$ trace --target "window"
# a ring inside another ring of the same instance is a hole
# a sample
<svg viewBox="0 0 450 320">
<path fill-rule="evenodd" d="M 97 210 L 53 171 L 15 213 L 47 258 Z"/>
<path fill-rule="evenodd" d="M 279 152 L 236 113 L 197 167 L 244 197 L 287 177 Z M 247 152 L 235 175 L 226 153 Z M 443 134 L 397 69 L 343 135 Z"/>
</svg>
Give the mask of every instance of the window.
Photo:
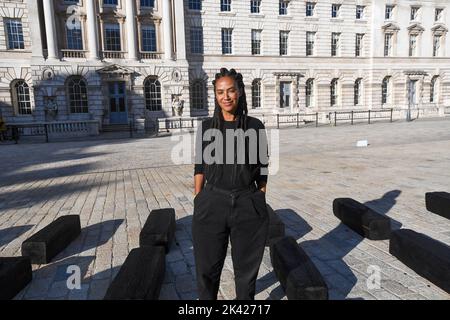
<svg viewBox="0 0 450 320">
<path fill-rule="evenodd" d="M 7 41 L 8 45 L 8 49 L 12 50 L 17 49 L 24 49 L 24 40 L 22 24 L 21 20 L 15 19 L 6 19 Z"/>
<path fill-rule="evenodd" d="M 66 35 L 67 49 L 72 50 L 83 50 L 83 41 L 82 34 L 81 25 L 80 21 L 76 21 L 78 22 L 68 25 L 66 22 Z"/>
<path fill-rule="evenodd" d="M 118 24 L 106 24 L 105 27 L 105 50 L 108 51 L 121 51 L 121 42 L 120 29 L 120 25 Z"/>
<path fill-rule="evenodd" d="M 261 79 L 255 79 L 252 83 L 252 108 L 260 108 L 261 106 Z"/>
<path fill-rule="evenodd" d="M 409 57 L 416 56 L 417 39 L 417 35 L 415 34 L 410 34 L 409 37 Z"/>
<path fill-rule="evenodd" d="M 280 31 L 279 36 L 280 55 L 287 55 L 288 53 L 288 41 L 289 31 Z"/>
<path fill-rule="evenodd" d="M 361 100 L 361 85 L 362 81 L 361 78 L 357 78 L 354 85 L 354 104 L 355 106 L 360 104 Z"/>
<path fill-rule="evenodd" d="M 221 0 L 221 11 L 224 12 L 230 12 L 231 10 L 231 0 Z"/>
<path fill-rule="evenodd" d="M 336 56 L 338 55 L 339 45 L 340 33 L 332 33 L 331 42 L 331 56 Z"/>
<path fill-rule="evenodd" d="M 440 35 L 434 35 L 433 38 L 433 57 L 438 57 L 440 55 L 440 51 L 441 37 Z"/>
<path fill-rule="evenodd" d="M 430 86 L 430 103 L 437 103 L 437 89 L 436 91 L 438 76 L 434 76 L 431 81 Z"/>
<path fill-rule="evenodd" d="M 390 80 L 390 76 L 389 78 L 388 76 L 384 78 L 382 82 L 382 104 L 387 104 L 388 102 L 389 94 L 390 94 L 389 90 Z"/>
<path fill-rule="evenodd" d="M 410 20 L 414 21 L 417 20 L 420 7 L 417 7 L 413 6 L 412 8 L 411 6 L 410 19 Z"/>
<path fill-rule="evenodd" d="M 222 30 L 222 54 L 232 54 L 232 29 L 228 29 L 224 28 Z"/>
<path fill-rule="evenodd" d="M 356 57 L 360 57 L 362 53 L 362 46 L 363 44 L 364 34 L 356 34 L 355 47 L 355 55 Z"/>
<path fill-rule="evenodd" d="M 338 78 L 337 80 L 336 78 L 331 81 L 330 90 L 330 102 L 331 106 L 335 106 L 337 104 L 338 98 Z"/>
<path fill-rule="evenodd" d="M 140 7 L 143 8 L 154 8 L 154 0 L 140 0 Z"/>
<path fill-rule="evenodd" d="M 280 106 L 281 108 L 286 107 L 290 107 L 291 87 L 291 82 L 281 82 L 280 85 Z"/>
<path fill-rule="evenodd" d="M 161 87 L 161 83 L 156 79 L 158 78 L 150 77 L 145 80 L 144 85 L 144 93 L 145 97 L 146 109 L 150 111 L 158 111 L 162 110 Z"/>
<path fill-rule="evenodd" d="M 142 26 L 142 51 L 145 52 L 156 52 L 157 50 L 156 30 L 154 25 L 145 25 L 147 26 Z"/>
<path fill-rule="evenodd" d="M 315 53 L 314 52 L 315 32 L 307 32 L 306 39 L 306 54 L 307 56 L 311 56 Z"/>
<path fill-rule="evenodd" d="M 394 6 L 392 5 L 386 5 L 385 10 L 385 20 L 389 20 L 393 18 L 393 14 Z"/>
<path fill-rule="evenodd" d="M 356 8 L 356 19 L 364 19 L 365 6 L 357 5 Z"/>
<path fill-rule="evenodd" d="M 312 107 L 314 102 L 314 79 L 311 78 L 306 81 L 306 107 Z"/>
<path fill-rule="evenodd" d="M 250 12 L 253 13 L 260 13 L 261 0 L 251 0 L 250 3 Z"/>
<path fill-rule="evenodd" d="M 331 16 L 332 18 L 336 18 L 339 17 L 340 5 L 338 4 L 332 4 L 331 11 Z"/>
<path fill-rule="evenodd" d="M 279 15 L 287 15 L 288 13 L 288 5 L 289 3 L 287 1 L 283 0 L 279 0 Z"/>
<path fill-rule="evenodd" d="M 204 81 L 202 80 L 195 80 L 192 85 L 191 88 L 191 105 L 192 109 L 196 109 L 199 110 L 204 109 L 206 105 L 207 105 L 205 96 L 206 90 L 206 86 Z"/>
<path fill-rule="evenodd" d="M 118 4 L 118 0 L 103 0 L 103 4 L 106 5 L 117 6 Z"/>
<path fill-rule="evenodd" d="M 435 11 L 435 20 L 436 22 L 441 21 L 443 12 L 443 9 L 441 8 L 436 8 Z"/>
<path fill-rule="evenodd" d="M 251 45 L 252 55 L 260 55 L 261 53 L 261 37 L 262 31 L 260 30 L 252 30 L 251 33 Z"/>
<path fill-rule="evenodd" d="M 385 34 L 384 51 L 384 57 L 391 56 L 392 52 L 392 35 L 391 33 L 387 33 Z"/>
<path fill-rule="evenodd" d="M 88 113 L 87 86 L 85 80 L 81 77 L 77 76 L 73 76 L 68 79 L 67 84 L 68 102 L 69 100 L 70 113 Z"/>
<path fill-rule="evenodd" d="M 31 103 L 29 86 L 27 84 L 24 80 L 20 79 L 21 80 L 16 80 L 11 83 L 12 87 L 13 101 L 15 103 L 17 112 L 20 115 L 28 115 L 32 114 L 31 109 Z"/>
<path fill-rule="evenodd" d="M 202 10 L 202 0 L 189 0 L 189 2 L 188 6 L 190 10 Z"/>
<path fill-rule="evenodd" d="M 315 3 L 309 2 L 307 2 L 306 5 L 306 14 L 307 18 L 309 16 L 314 16 Z"/>
<path fill-rule="evenodd" d="M 190 32 L 190 33 L 191 53 L 198 54 L 203 54 L 203 31 L 202 27 L 191 27 Z"/>
</svg>

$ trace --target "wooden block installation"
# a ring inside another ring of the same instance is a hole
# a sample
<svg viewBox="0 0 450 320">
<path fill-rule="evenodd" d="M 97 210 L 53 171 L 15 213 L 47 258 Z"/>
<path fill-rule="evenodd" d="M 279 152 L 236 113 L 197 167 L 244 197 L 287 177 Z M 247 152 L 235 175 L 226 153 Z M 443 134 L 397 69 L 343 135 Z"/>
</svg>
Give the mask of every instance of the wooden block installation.
<svg viewBox="0 0 450 320">
<path fill-rule="evenodd" d="M 0 257 L 0 300 L 7 300 L 12 299 L 24 288 L 25 288 L 32 279 L 32 271 L 31 262 L 28 257 Z"/>
<path fill-rule="evenodd" d="M 439 215 L 444 217 L 448 219 L 450 219 L 450 193 L 444 192 L 429 192 L 425 194 L 426 205 L 426 209 L 431 212 Z"/>
<path fill-rule="evenodd" d="M 271 245 L 270 250 L 271 260 L 275 273 L 281 284 L 289 300 L 328 300 L 328 288 L 320 273 L 304 250 L 298 245 L 294 238 L 290 237 L 285 237 Z"/>
<path fill-rule="evenodd" d="M 22 256 L 29 256 L 32 264 L 47 264 L 59 253 L 65 249 L 68 245 L 80 235 L 81 229 L 80 219 L 78 215 L 68 215 L 60 217 L 33 235 L 22 243 Z"/>
<path fill-rule="evenodd" d="M 284 224 L 278 216 L 276 212 L 272 209 L 270 205 L 267 204 L 267 206 L 269 217 L 269 232 L 266 243 L 266 246 L 270 246 L 271 243 L 285 236 L 285 226 Z"/>
<path fill-rule="evenodd" d="M 152 210 L 144 226 L 141 231 L 140 236 L 140 247 L 147 246 L 164 246 L 167 254 L 168 251 L 169 253 L 170 245 L 174 238 L 176 226 L 175 210 L 171 208 Z"/>
<path fill-rule="evenodd" d="M 421 276 L 433 283 L 450 294 L 450 248 L 449 246 L 426 235 L 407 229 L 400 229 L 392 233 L 389 245 L 389 252 L 407 266 Z"/>
<path fill-rule="evenodd" d="M 120 270 L 108 289 L 104 299 L 107 300 L 158 300 L 165 273 L 165 249 L 161 246 L 147 246 L 134 249 L 130 252 Z"/>
<path fill-rule="evenodd" d="M 391 231 L 391 221 L 389 217 L 379 214 L 366 206 L 355 200 L 350 198 L 338 198 L 333 201 L 333 209 L 334 215 L 350 228 L 362 236 L 372 240 L 382 240 L 389 239 Z"/>
</svg>

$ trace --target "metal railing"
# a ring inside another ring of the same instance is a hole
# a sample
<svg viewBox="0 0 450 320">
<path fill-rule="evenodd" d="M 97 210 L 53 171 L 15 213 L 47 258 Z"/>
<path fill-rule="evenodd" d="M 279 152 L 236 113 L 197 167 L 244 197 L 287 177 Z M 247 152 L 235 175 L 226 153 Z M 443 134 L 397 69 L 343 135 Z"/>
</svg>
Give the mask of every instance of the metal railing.
<svg viewBox="0 0 450 320">
<path fill-rule="evenodd" d="M 45 140 L 48 144 L 49 140 L 48 129 L 48 124 L 15 124 L 11 125 L 6 125 L 7 131 L 11 130 L 11 139 L 15 141 L 16 145 L 17 144 L 20 137 L 29 136 L 45 136 Z"/>
<path fill-rule="evenodd" d="M 198 123 L 207 118 L 207 117 L 185 118 L 179 117 L 181 118 L 170 118 L 172 119 L 164 118 L 160 118 L 156 119 L 156 133 L 167 132 L 174 129 L 192 129 L 197 127 Z"/>
<path fill-rule="evenodd" d="M 280 128 L 280 124 L 296 124 L 296 127 L 299 128 L 301 122 L 302 124 L 315 123 L 316 128 L 318 125 L 318 112 L 314 113 L 308 114 L 305 113 L 285 114 L 276 114 L 276 118 L 277 128 L 278 130 Z"/>
<path fill-rule="evenodd" d="M 450 105 L 449 107 L 445 107 L 444 110 L 444 114 L 446 115 L 450 115 Z"/>
<path fill-rule="evenodd" d="M 340 121 L 350 122 L 352 126 L 356 121 L 360 122 L 361 121 L 367 121 L 369 125 L 373 120 L 380 119 L 389 119 L 391 123 L 393 120 L 393 109 L 392 109 L 376 110 L 365 110 L 338 112 L 329 112 L 328 118 L 332 124 L 334 121 L 334 126 L 337 126 L 337 123 Z"/>
<path fill-rule="evenodd" d="M 76 50 L 66 49 L 62 49 L 61 51 L 63 58 L 86 58 L 86 51 L 82 50 Z"/>
</svg>

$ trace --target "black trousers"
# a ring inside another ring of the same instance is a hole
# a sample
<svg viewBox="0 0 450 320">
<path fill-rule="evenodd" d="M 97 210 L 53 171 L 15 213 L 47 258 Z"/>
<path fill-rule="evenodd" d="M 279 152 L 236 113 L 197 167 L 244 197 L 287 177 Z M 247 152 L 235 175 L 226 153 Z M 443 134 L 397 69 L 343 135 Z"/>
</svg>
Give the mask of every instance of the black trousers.
<svg viewBox="0 0 450 320">
<path fill-rule="evenodd" d="M 264 252 L 265 245 L 268 234 L 269 220 L 265 197 L 265 193 L 254 188 L 236 192 L 227 191 L 206 185 L 194 200 L 194 212 L 192 226 L 193 240 L 197 277 L 198 294 L 200 300 L 216 300 L 219 288 L 220 278 L 226 256 L 229 239 L 231 243 L 231 251 L 235 278 L 236 296 L 238 300 L 254 300 L 256 280 Z"/>
</svg>

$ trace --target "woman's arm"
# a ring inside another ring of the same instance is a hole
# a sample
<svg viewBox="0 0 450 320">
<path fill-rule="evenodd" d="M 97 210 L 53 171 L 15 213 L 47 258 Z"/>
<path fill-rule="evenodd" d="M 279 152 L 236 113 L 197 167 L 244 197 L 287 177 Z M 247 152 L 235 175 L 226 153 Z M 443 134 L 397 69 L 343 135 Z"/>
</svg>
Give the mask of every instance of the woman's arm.
<svg viewBox="0 0 450 320">
<path fill-rule="evenodd" d="M 204 174 L 196 174 L 194 177 L 194 185 L 195 189 L 194 191 L 194 195 L 196 195 L 202 190 L 204 183 Z"/>
</svg>

